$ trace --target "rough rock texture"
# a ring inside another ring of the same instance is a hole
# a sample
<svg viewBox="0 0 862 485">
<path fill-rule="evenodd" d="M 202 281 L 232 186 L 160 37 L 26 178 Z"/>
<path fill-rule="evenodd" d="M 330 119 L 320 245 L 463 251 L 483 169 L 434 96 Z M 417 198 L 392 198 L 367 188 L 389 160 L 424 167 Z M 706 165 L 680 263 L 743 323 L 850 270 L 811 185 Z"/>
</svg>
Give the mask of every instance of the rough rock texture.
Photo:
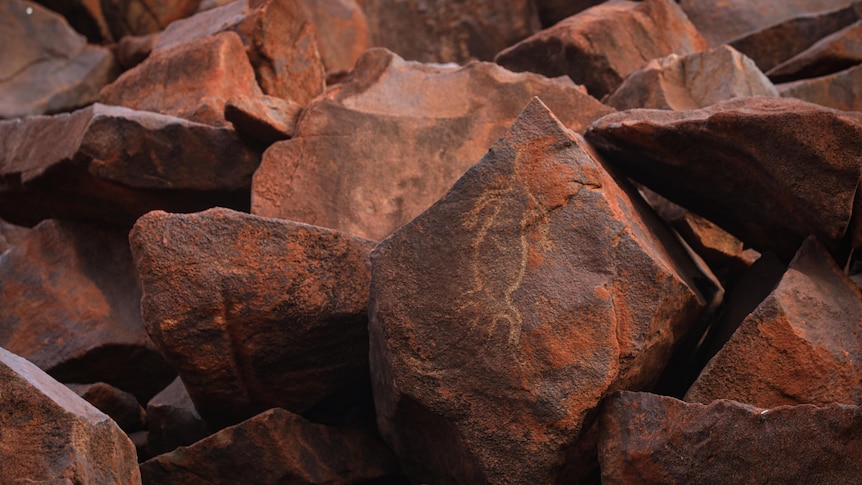
<svg viewBox="0 0 862 485">
<path fill-rule="evenodd" d="M 357 483 L 398 474 L 397 461 L 383 443 L 363 430 L 331 428 L 311 423 L 296 415 L 282 409 L 272 409 L 222 431 L 191 446 L 158 456 L 142 464 L 141 471 L 145 483 L 156 485 L 189 485 L 196 484 L 227 485 L 240 483 L 339 484 Z"/>
<path fill-rule="evenodd" d="M 820 13 L 845 7 L 853 0 L 786 0 L 778 2 L 771 0 L 681 0 L 680 5 L 697 28 L 713 47 L 735 40 L 748 34 L 804 14 Z"/>
<path fill-rule="evenodd" d="M 10 118 L 75 109 L 97 100 L 99 90 L 116 77 L 118 67 L 111 52 L 106 48 L 88 45 L 85 38 L 74 31 L 62 17 L 34 3 L 20 0 L 5 0 L 0 5 L 0 45 L 4 45 L 0 65 L 0 118 Z"/>
<path fill-rule="evenodd" d="M 809 238 L 803 245 L 785 273 L 776 289 L 746 318 L 727 343 L 712 359 L 686 394 L 686 401 L 708 403 L 717 399 L 728 399 L 766 408 L 783 405 L 808 404 L 824 406 L 834 402 L 858 405 L 862 400 L 862 336 L 858 333 L 862 325 L 862 292 L 834 262 L 827 251 L 813 238 Z"/>
<path fill-rule="evenodd" d="M 530 103 L 506 135 L 433 206 L 378 245 L 374 250 L 370 316 L 372 378 L 380 431 L 399 456 L 411 481 L 430 483 L 554 483 L 567 461 L 576 461 L 578 436 L 589 428 L 590 414 L 604 396 L 620 388 L 642 388 L 656 379 L 676 340 L 686 332 L 705 302 L 693 286 L 696 271 L 645 203 L 629 195 L 590 153 L 581 137 L 565 129 L 539 100 Z M 511 459 L 529 449 L 529 460 Z"/>
<path fill-rule="evenodd" d="M 314 25 L 301 0 L 239 0 L 222 7 L 209 10 L 173 23 L 162 33 L 154 51 L 169 49 L 188 42 L 229 30 L 236 32 L 241 37 L 261 88 L 265 94 L 294 101 L 303 105 L 325 89 L 325 72 L 318 50 Z"/>
<path fill-rule="evenodd" d="M 303 0 L 303 5 L 307 10 L 315 26 L 315 34 L 321 59 L 327 72 L 348 71 L 352 69 L 356 61 L 370 46 L 370 36 L 366 17 L 356 0 Z"/>
<path fill-rule="evenodd" d="M 208 426 L 199 415 L 181 379 L 177 377 L 173 382 L 150 400 L 146 411 L 148 428 L 147 439 L 147 450 L 154 456 L 174 450 L 178 447 L 190 445 L 211 434 Z"/>
<path fill-rule="evenodd" d="M 816 77 L 837 72 L 862 63 L 862 19 L 822 39 L 807 49 L 768 71 L 767 75 L 775 82 L 781 83 L 805 78 Z"/>
<path fill-rule="evenodd" d="M 577 14 L 502 51 L 495 57 L 495 62 L 513 71 L 532 71 L 551 77 L 567 75 L 576 83 L 585 85 L 589 93 L 600 98 L 617 88 L 626 76 L 650 60 L 674 53 L 684 55 L 705 49 L 707 44 L 677 5 L 672 0 L 648 0 L 641 2 L 611 0 Z"/>
<path fill-rule="evenodd" d="M 846 234 L 856 235 L 860 230 L 851 224 L 860 176 L 862 153 L 862 115 L 837 111 L 792 99 L 757 97 L 726 101 L 704 109 L 681 112 L 654 110 L 632 110 L 607 116 L 596 122 L 586 134 L 587 140 L 630 177 L 679 204 L 713 221 L 759 251 L 772 250 L 787 260 L 792 258 L 802 241 L 810 234 L 816 235 L 832 252 L 845 252 L 841 247 Z"/>
<path fill-rule="evenodd" d="M 146 425 L 146 413 L 140 405 L 134 395 L 121 390 L 108 384 L 99 382 L 92 384 L 66 384 L 69 388 L 79 396 L 110 417 L 124 432 L 129 433 L 144 429 Z"/>
<path fill-rule="evenodd" d="M 685 403 L 672 398 L 643 393 L 622 392 L 608 399 L 601 417 L 602 431 L 599 448 L 603 484 L 645 484 L 694 483 L 709 485 L 764 483 L 857 483 L 862 472 L 862 436 L 859 431 L 862 420 L 862 408 L 837 404 L 822 408 L 806 405 L 763 410 L 735 402 L 722 400 L 708 405 Z"/>
<path fill-rule="evenodd" d="M 234 128 L 241 135 L 266 145 L 292 137 L 295 131 L 296 123 L 302 108 L 299 104 L 291 101 L 269 96 L 259 96 L 255 97 L 234 97 L 229 99 L 225 105 L 224 118 L 233 124 Z"/>
<path fill-rule="evenodd" d="M 702 108 L 726 99 L 751 96 L 779 96 L 778 92 L 771 82 L 757 67 L 753 61 L 729 46 L 722 47 L 681 56 L 675 54 L 650 61 L 644 66 L 627 76 L 621 85 L 602 102 L 620 110 L 639 108 L 683 110 Z"/>
<path fill-rule="evenodd" d="M 150 54 L 158 41 L 159 37 L 159 33 L 154 33 L 143 36 L 125 36 L 116 44 L 115 51 L 117 60 L 124 70 L 128 70 L 136 66 L 145 60 Z"/>
<path fill-rule="evenodd" d="M 728 43 L 733 47 L 752 59 L 761 70 L 765 72 L 806 49 L 821 39 L 849 25 L 858 20 L 862 11 L 862 1 L 860 3 L 824 13 L 804 14 L 748 34 Z"/>
<path fill-rule="evenodd" d="M 130 227 L 138 217 L 153 209 L 189 212 L 217 205 L 240 208 L 247 207 L 251 178 L 260 161 L 260 153 L 245 146 L 232 130 L 200 124 L 165 115 L 97 104 L 73 113 L 0 122 L 0 217 L 10 222 L 23 225 L 33 225 L 46 218 L 63 218 L 102 221 Z"/>
<path fill-rule="evenodd" d="M 144 35 L 161 31 L 174 21 L 190 15 L 196 11 L 202 0 L 37 0 L 50 9 L 60 13 L 69 19 L 75 29 L 89 38 L 91 42 L 99 42 L 110 43 L 128 35 Z"/>
<path fill-rule="evenodd" d="M 862 64 L 837 73 L 825 76 L 776 85 L 776 87 L 783 97 L 790 97 L 832 108 L 848 111 L 862 111 Z"/>
<path fill-rule="evenodd" d="M 228 31 L 182 44 L 171 49 L 158 51 L 152 54 L 141 64 L 125 73 L 101 91 L 100 103 L 123 106 L 133 109 L 156 112 L 215 126 L 229 126 L 224 115 L 226 102 L 233 97 L 256 97 L 262 95 L 240 37 L 232 31 Z"/>
<path fill-rule="evenodd" d="M 176 216 L 157 211 L 140 218 L 129 237 L 144 292 L 141 306 L 146 329 L 167 360 L 177 369 L 198 411 L 209 423 L 230 425 L 274 406 L 297 412 L 306 411 L 321 400 L 367 376 L 367 304 L 370 273 L 368 258 L 373 242 L 329 230 L 293 222 L 262 218 L 223 209 L 214 209 L 198 214 Z"/>
<path fill-rule="evenodd" d="M 567 79 L 550 80 L 534 74 L 513 74 L 491 63 L 471 63 L 463 67 L 431 65 L 405 61 L 387 50 L 372 49 L 359 61 L 351 81 L 331 90 L 308 107 L 299 120 L 294 139 L 270 146 L 254 179 L 252 212 L 261 216 L 285 218 L 336 229 L 380 241 L 436 201 L 467 168 L 478 160 L 506 129 L 533 96 L 538 96 L 556 111 L 565 124 L 578 132 L 611 110 L 579 90 Z"/>
<path fill-rule="evenodd" d="M 7 484 L 42 483 L 46 484 L 111 483 L 132 485 L 141 483 L 134 446 L 116 424 L 108 417 L 26 360 L 0 347 L 0 429 L 2 433 L 0 444 L 0 482 Z"/>
<path fill-rule="evenodd" d="M 490 61 L 496 53 L 539 30 L 540 26 L 533 2 L 528 0 L 470 0 L 455 2 L 444 0 L 431 0 L 420 2 L 405 0 L 358 0 L 367 18 L 372 45 L 390 49 L 405 59 L 423 62 L 454 62 L 462 64 L 470 60 Z"/>
<path fill-rule="evenodd" d="M 141 295 L 136 279 L 125 231 L 102 228 L 96 225 L 53 221 L 42 222 L 16 247 L 0 257 L 0 342 L 0 346 L 29 360 L 59 380 L 66 382 L 106 382 L 134 394 L 145 401 L 168 383 L 174 375 L 146 335 L 141 319 L 139 303 Z"/>
</svg>

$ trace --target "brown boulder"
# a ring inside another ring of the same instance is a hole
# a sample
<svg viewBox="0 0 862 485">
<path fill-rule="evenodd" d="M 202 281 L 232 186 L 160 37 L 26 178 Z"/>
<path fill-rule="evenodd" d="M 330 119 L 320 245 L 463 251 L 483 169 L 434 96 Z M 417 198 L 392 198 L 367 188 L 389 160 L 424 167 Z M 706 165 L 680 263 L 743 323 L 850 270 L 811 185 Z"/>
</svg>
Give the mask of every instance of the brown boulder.
<svg viewBox="0 0 862 485">
<path fill-rule="evenodd" d="M 612 111 L 581 91 L 567 79 L 547 79 L 537 75 L 511 73 L 491 63 L 471 63 L 462 67 L 410 63 L 383 49 L 372 49 L 359 61 L 350 81 L 332 89 L 306 108 L 296 127 L 295 139 L 275 144 L 268 150 L 254 180 L 252 212 L 261 216 L 285 218 L 336 229 L 376 240 L 384 238 L 436 201 L 471 164 L 478 160 L 511 123 L 533 96 L 538 96 L 560 113 L 560 117 L 569 128 L 582 131 L 594 120 Z"/>
<path fill-rule="evenodd" d="M 249 98 L 262 95 L 247 57 L 241 40 L 236 33 L 230 31 L 182 44 L 174 48 L 153 53 L 141 64 L 125 73 L 101 91 L 100 102 L 110 105 L 117 105 L 139 110 L 156 112 L 215 126 L 229 126 L 224 116 L 225 106 L 229 98 L 236 96 Z"/>
<path fill-rule="evenodd" d="M 140 315 L 141 292 L 137 282 L 125 232 L 89 224 L 48 220 L 35 227 L 20 245 L 0 256 L 0 340 L 0 346 L 29 360 L 57 379 L 66 382 L 105 382 L 132 393 L 145 402 L 175 376 L 147 337 Z"/>
<path fill-rule="evenodd" d="M 361 429 L 338 429 L 312 423 L 283 409 L 272 409 L 243 422 L 225 429 L 188 447 L 158 456 L 142 464 L 140 470 L 145 483 L 156 485 L 229 485 L 241 483 L 267 484 L 272 483 L 295 484 L 352 484 L 395 476 L 399 473 L 396 459 L 380 440 Z"/>
<path fill-rule="evenodd" d="M 212 9 L 173 23 L 162 33 L 153 53 L 165 50 L 226 31 L 233 31 L 239 35 L 243 43 L 261 89 L 265 94 L 290 100 L 303 105 L 325 89 L 325 74 L 317 45 L 315 27 L 301 0 L 238 0 L 222 7 Z"/>
<path fill-rule="evenodd" d="M 794 98 L 832 108 L 847 111 L 862 111 L 862 64 L 843 71 L 822 77 L 801 80 L 777 85 L 776 87 L 782 96 Z"/>
<path fill-rule="evenodd" d="M 792 258 L 802 241 L 810 234 L 814 234 L 837 254 L 846 252 L 843 241 L 846 234 L 857 234 L 859 229 L 851 224 L 862 167 L 862 116 L 785 98 L 756 97 L 725 101 L 704 109 L 681 112 L 657 110 L 633 110 L 609 115 L 596 122 L 586 134 L 587 140 L 630 177 L 677 203 L 709 219 L 761 252 L 771 250 L 787 260 Z"/>
<path fill-rule="evenodd" d="M 603 484 L 645 484 L 692 483 L 708 485 L 767 483 L 857 483 L 862 472 L 862 435 L 860 431 L 862 407 L 837 405 L 819 408 L 811 405 L 787 406 L 766 410 L 723 399 L 707 405 L 685 403 L 672 398 L 645 393 L 622 392 L 607 399 L 600 419 L 602 432 L 599 448 Z"/>
<path fill-rule="evenodd" d="M 0 45 L 4 45 L 0 66 L 0 118 L 11 118 L 72 110 L 98 100 L 98 91 L 117 76 L 118 67 L 112 53 L 106 48 L 88 45 L 85 38 L 74 31 L 63 17 L 34 3 L 20 0 L 5 0 L 0 5 Z"/>
<path fill-rule="evenodd" d="M 699 274 L 651 210 L 603 168 L 581 137 L 566 129 L 540 101 L 534 98 L 507 133 L 438 202 L 378 245 L 373 253 L 370 322 L 372 379 L 380 431 L 402 460 L 403 469 L 413 481 L 431 483 L 568 483 L 562 467 L 583 458 L 577 455 L 578 438 L 590 427 L 592 413 L 603 397 L 617 389 L 642 388 L 655 382 L 676 341 L 685 334 L 706 303 L 693 284 Z"/>
<path fill-rule="evenodd" d="M 146 410 L 148 429 L 146 441 L 148 450 L 153 456 L 172 451 L 178 447 L 190 445 L 212 434 L 208 426 L 199 415 L 181 379 L 177 377 L 173 382 L 150 400 Z"/>
<path fill-rule="evenodd" d="M 225 105 L 224 118 L 233 125 L 234 129 L 242 136 L 266 145 L 292 137 L 295 131 L 297 120 L 302 109 L 300 105 L 294 102 L 275 97 L 262 95 L 254 97 L 231 97 Z"/>
<path fill-rule="evenodd" d="M 682 56 L 676 54 L 653 60 L 627 76 L 619 87 L 602 101 L 619 110 L 638 108 L 684 110 L 702 108 L 727 99 L 754 96 L 779 96 L 776 88 L 749 58 L 726 45 L 717 48 Z"/>
<path fill-rule="evenodd" d="M 139 216 L 153 209 L 189 212 L 217 205 L 247 209 L 251 178 L 260 161 L 260 153 L 244 145 L 233 130 L 200 124 L 160 114 L 98 104 L 69 114 L 33 117 L 24 120 L 0 122 L 0 218 L 22 225 L 34 225 L 47 217 L 101 221 L 130 227 Z"/>
<path fill-rule="evenodd" d="M 367 377 L 367 303 L 370 272 L 368 258 L 373 242 L 329 230 L 288 221 L 268 219 L 222 209 L 213 209 L 199 214 L 179 215 L 154 212 L 139 219 L 129 237 L 144 292 L 141 306 L 146 329 L 167 360 L 179 373 L 199 413 L 214 425 L 232 424 L 274 406 L 302 413 L 330 395 Z"/>
<path fill-rule="evenodd" d="M 2 435 L 0 442 L 0 482 L 13 485 L 29 483 L 58 484 L 141 484 L 134 447 L 127 437 L 111 419 L 26 360 L 0 347 L 0 431 Z"/>
<path fill-rule="evenodd" d="M 105 383 L 100 382 L 92 384 L 66 384 L 69 388 L 79 396 L 110 417 L 124 432 L 129 433 L 144 429 L 146 425 L 146 414 L 134 395 Z"/>
<path fill-rule="evenodd" d="M 618 87 L 626 76 L 650 60 L 674 53 L 684 55 L 705 49 L 707 45 L 679 7 L 671 0 L 646 0 L 642 2 L 611 0 L 576 14 L 500 52 L 494 61 L 512 71 L 531 71 L 550 77 L 567 75 L 576 83 L 585 85 L 591 95 L 601 98 Z"/>
<path fill-rule="evenodd" d="M 807 49 L 769 70 L 767 74 L 773 82 L 780 83 L 806 78 L 817 77 L 837 72 L 862 63 L 862 19 L 822 39 Z"/>
<path fill-rule="evenodd" d="M 859 405 L 862 401 L 862 337 L 858 334 L 862 325 L 862 292 L 834 262 L 828 252 L 813 238 L 808 238 L 796 255 L 776 288 L 742 323 L 730 339 L 706 366 L 685 397 L 686 401 L 708 403 L 717 399 L 728 399 L 766 408 L 784 405 L 809 404 L 824 406 L 834 402 Z"/>
<path fill-rule="evenodd" d="M 321 59 L 327 72 L 348 71 L 352 69 L 356 61 L 370 46 L 370 36 L 366 17 L 356 0 L 303 0 L 303 5 L 307 10 L 314 24 L 317 43 Z"/>
</svg>

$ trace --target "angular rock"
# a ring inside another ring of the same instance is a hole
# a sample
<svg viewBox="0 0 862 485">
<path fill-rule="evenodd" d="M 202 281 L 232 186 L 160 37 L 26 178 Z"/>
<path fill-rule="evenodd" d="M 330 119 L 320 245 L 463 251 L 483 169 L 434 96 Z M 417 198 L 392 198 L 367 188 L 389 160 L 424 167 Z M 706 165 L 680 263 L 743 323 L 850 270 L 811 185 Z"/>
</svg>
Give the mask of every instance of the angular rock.
<svg viewBox="0 0 862 485">
<path fill-rule="evenodd" d="M 315 27 L 301 0 L 238 0 L 227 5 L 200 13 L 186 19 L 172 23 L 161 35 L 154 52 L 173 48 L 186 43 L 226 31 L 234 31 L 241 37 L 261 88 L 265 94 L 290 100 L 303 105 L 325 89 L 325 74 L 317 45 Z"/>
<path fill-rule="evenodd" d="M 599 448 L 603 484 L 655 484 L 678 483 L 721 484 L 766 483 L 856 483 L 862 471 L 860 427 L 862 408 L 837 404 L 822 408 L 806 405 L 763 410 L 732 401 L 720 400 L 708 405 L 685 403 L 672 398 L 644 393 L 622 392 L 608 399 L 601 417 L 602 429 Z"/>
<path fill-rule="evenodd" d="M 193 14 L 202 0 L 38 0 L 39 2 L 69 19 L 75 29 L 85 35 L 94 43 L 110 43 L 118 40 L 127 35 L 140 36 L 161 31 L 174 21 Z"/>
<path fill-rule="evenodd" d="M 849 25 L 858 20 L 862 11 L 862 3 L 853 5 L 822 13 L 804 14 L 748 34 L 730 42 L 729 45 L 751 58 L 760 69 L 765 72 L 803 51 L 821 39 Z"/>
<path fill-rule="evenodd" d="M 706 43 L 678 6 L 672 0 L 648 0 L 641 2 L 611 0 L 576 14 L 500 52 L 494 61 L 512 71 L 531 71 L 550 77 L 567 75 L 576 83 L 585 85 L 591 95 L 601 98 L 618 87 L 626 76 L 640 67 L 649 60 L 674 53 L 684 55 L 706 49 Z"/>
<path fill-rule="evenodd" d="M 188 447 L 158 456 L 141 465 L 141 474 L 146 483 L 154 485 L 228 484 L 247 483 L 336 484 L 363 483 L 370 480 L 398 475 L 397 460 L 379 439 L 360 429 L 338 429 L 311 423 L 296 415 L 282 409 L 272 409 L 236 425 L 225 429 Z"/>
<path fill-rule="evenodd" d="M 108 384 L 99 382 L 92 384 L 66 384 L 72 391 L 114 420 L 121 429 L 127 433 L 142 430 L 146 427 L 146 413 L 140 405 L 134 395 L 121 390 Z"/>
<path fill-rule="evenodd" d="M 773 82 L 780 83 L 806 78 L 817 77 L 838 72 L 856 65 L 862 63 L 862 19 L 822 39 L 807 49 L 768 71 L 767 74 Z"/>
<path fill-rule="evenodd" d="M 633 110 L 609 115 L 596 122 L 586 134 L 587 140 L 630 177 L 677 203 L 711 220 L 758 251 L 771 250 L 790 261 L 803 240 L 813 233 L 836 254 L 846 252 L 844 237 L 849 234 L 858 240 L 859 228 L 851 221 L 857 200 L 862 154 L 862 116 L 838 111 L 791 99 L 758 97 L 730 100 L 699 110 L 676 112 L 657 110 Z"/>
<path fill-rule="evenodd" d="M 644 66 L 628 75 L 620 86 L 602 102 L 620 110 L 638 108 L 684 110 L 702 108 L 727 99 L 754 96 L 779 96 L 777 89 L 751 60 L 727 45 L 720 47 L 683 56 L 672 54 L 666 57 L 650 61 Z"/>
<path fill-rule="evenodd" d="M 830 75 L 787 83 L 777 85 L 776 87 L 782 96 L 794 98 L 832 108 L 847 111 L 862 111 L 862 64 L 843 71 Z"/>
<path fill-rule="evenodd" d="M 350 81 L 333 89 L 306 108 L 296 128 L 295 139 L 272 145 L 255 177 L 252 198 L 252 212 L 262 216 L 290 219 L 335 229 L 376 240 L 384 238 L 435 202 L 470 165 L 479 159 L 511 123 L 533 96 L 538 96 L 558 113 L 562 121 L 573 130 L 582 131 L 594 120 L 612 111 L 574 86 L 568 79 L 548 79 L 532 74 L 513 74 L 491 63 L 471 63 L 463 67 L 432 65 L 408 62 L 384 49 L 372 49 L 359 61 Z"/>
<path fill-rule="evenodd" d="M 233 130 L 200 124 L 165 115 L 97 104 L 73 113 L 0 122 L 0 218 L 19 225 L 33 225 L 46 218 L 60 218 L 99 221 L 130 227 L 138 217 L 153 209 L 190 212 L 218 205 L 242 209 L 248 207 L 248 191 L 252 176 L 260 161 L 260 153 L 244 145 Z"/>
<path fill-rule="evenodd" d="M 706 302 L 693 285 L 699 275 L 670 234 L 645 204 L 615 180 L 591 154 L 582 138 L 565 128 L 538 99 L 529 104 L 506 135 L 433 206 L 378 245 L 372 255 L 372 300 L 369 312 L 370 358 L 379 429 L 401 460 L 406 474 L 416 483 L 568 483 L 562 467 L 581 458 L 577 454 L 578 437 L 590 427 L 592 413 L 603 397 L 618 389 L 637 389 L 653 384 L 677 340 L 687 332 Z M 530 459 L 512 460 L 528 449 Z"/>
<path fill-rule="evenodd" d="M 172 451 L 178 447 L 190 445 L 212 434 L 208 426 L 199 415 L 181 379 L 177 377 L 173 382 L 150 400 L 146 411 L 148 428 L 147 439 L 147 450 L 153 456 Z"/>
<path fill-rule="evenodd" d="M 823 13 L 845 7 L 853 0 L 787 0 L 780 2 L 769 0 L 681 0 L 680 5 L 690 19 L 711 46 L 719 46 L 751 33 L 804 14 Z"/>
<path fill-rule="evenodd" d="M 62 17 L 34 3 L 20 0 L 7 0 L 0 4 L 0 45 L 4 46 L 2 58 L 0 58 L 0 118 L 11 118 L 72 110 L 96 101 L 101 88 L 117 76 L 118 67 L 111 52 L 106 48 L 88 45 L 85 38 L 74 31 Z"/>
<path fill-rule="evenodd" d="M 300 105 L 291 101 L 269 96 L 259 96 L 257 97 L 238 97 L 230 98 L 225 105 L 224 117 L 227 121 L 231 122 L 238 133 L 265 145 L 269 145 L 277 141 L 288 139 L 293 136 L 296 126 L 296 122 L 302 109 Z"/>
<path fill-rule="evenodd" d="M 200 415 L 215 425 L 233 424 L 275 406 L 302 413 L 326 397 L 367 377 L 367 305 L 370 270 L 368 256 L 374 243 L 342 233 L 294 222 L 267 219 L 222 209 L 213 209 L 199 214 L 175 215 L 155 211 L 139 219 L 129 237 L 144 292 L 141 307 L 146 329 L 167 360 L 179 373 Z"/>
<path fill-rule="evenodd" d="M 550 27 L 560 21 L 586 9 L 602 3 L 602 0 L 534 0 L 536 5 L 541 23 L 544 28 Z"/>
<path fill-rule="evenodd" d="M 29 360 L 57 379 L 66 382 L 105 382 L 132 393 L 145 402 L 168 383 L 175 375 L 147 337 L 140 315 L 141 290 L 138 285 L 125 231 L 105 228 L 90 224 L 50 220 L 37 225 L 19 245 L 0 257 L 0 346 Z"/>
<path fill-rule="evenodd" d="M 141 484 L 134 447 L 127 437 L 111 419 L 26 360 L 0 347 L 0 428 L 3 437 L 0 443 L 0 482 L 9 484 L 30 483 L 55 483 L 59 484 L 94 483 Z"/>
<path fill-rule="evenodd" d="M 118 63 L 126 70 L 131 69 L 143 62 L 150 54 L 158 41 L 159 34 L 156 33 L 143 36 L 124 36 L 118 43 L 116 47 L 116 55 Z"/>
<path fill-rule="evenodd" d="M 143 63 L 121 75 L 115 82 L 105 87 L 100 94 L 100 102 L 139 110 L 156 112 L 214 126 L 229 126 L 224 116 L 225 105 L 231 97 L 254 97 L 262 95 L 255 79 L 255 74 L 248 60 L 241 38 L 232 30 L 179 45 L 171 49 L 154 52 Z"/>
<path fill-rule="evenodd" d="M 834 262 L 828 252 L 812 237 L 803 244 L 775 289 L 743 322 L 730 339 L 712 359 L 686 394 L 686 401 L 708 403 L 717 399 L 729 399 L 764 408 L 786 405 L 809 404 L 824 406 L 834 402 L 857 405 L 862 402 L 862 337 L 858 334 L 862 325 L 862 292 Z"/>
<path fill-rule="evenodd" d="M 21 243 L 29 232 L 29 228 L 13 225 L 1 220 L 0 221 L 0 254 L 13 247 Z"/>
<path fill-rule="evenodd" d="M 368 22 L 372 45 L 389 49 L 405 59 L 430 63 L 442 63 L 453 62 L 461 64 L 471 60 L 491 61 L 496 53 L 539 30 L 540 24 L 533 2 L 526 0 L 474 0 L 455 2 L 444 0 L 432 0 L 423 2 L 380 0 L 359 0 Z"/>
<path fill-rule="evenodd" d="M 307 10 L 314 24 L 317 43 L 321 59 L 327 72 L 345 72 L 351 70 L 358 59 L 370 46 L 370 36 L 366 17 L 356 0 L 303 0 L 303 5 Z"/>
</svg>

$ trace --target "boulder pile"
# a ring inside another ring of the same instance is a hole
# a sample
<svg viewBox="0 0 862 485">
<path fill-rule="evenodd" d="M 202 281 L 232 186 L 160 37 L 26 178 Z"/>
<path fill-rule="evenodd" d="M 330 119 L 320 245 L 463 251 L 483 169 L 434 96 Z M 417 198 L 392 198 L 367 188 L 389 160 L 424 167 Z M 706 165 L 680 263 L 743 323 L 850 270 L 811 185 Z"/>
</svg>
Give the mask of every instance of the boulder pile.
<svg viewBox="0 0 862 485">
<path fill-rule="evenodd" d="M 0 340 L 0 484 L 472 484 L 857 483 L 862 473 L 862 3 L 845 0 L 578 0 L 394 0 L 6 0 L 0 3 Z"/>
</svg>

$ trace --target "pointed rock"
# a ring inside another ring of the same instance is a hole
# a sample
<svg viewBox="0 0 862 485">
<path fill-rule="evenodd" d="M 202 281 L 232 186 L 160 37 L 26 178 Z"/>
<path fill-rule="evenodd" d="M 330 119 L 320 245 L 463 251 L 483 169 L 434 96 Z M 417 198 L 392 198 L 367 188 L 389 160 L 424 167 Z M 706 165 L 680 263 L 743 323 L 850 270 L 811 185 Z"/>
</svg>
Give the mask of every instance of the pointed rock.
<svg viewBox="0 0 862 485">
<path fill-rule="evenodd" d="M 256 96 L 252 97 L 231 97 L 225 105 L 224 119 L 232 123 L 237 132 L 246 137 L 266 145 L 292 137 L 295 131 L 296 123 L 302 108 L 299 104 L 291 101 L 269 96 Z"/>
<path fill-rule="evenodd" d="M 758 251 L 771 250 L 790 261 L 804 238 L 813 233 L 835 253 L 845 252 L 842 241 L 846 234 L 856 235 L 860 229 L 851 224 L 862 167 L 862 116 L 830 109 L 792 99 L 756 97 L 731 100 L 699 110 L 676 112 L 657 110 L 632 110 L 607 116 L 596 122 L 585 137 L 610 161 L 628 176 L 675 202 L 713 221 Z"/>
<path fill-rule="evenodd" d="M 146 413 L 140 405 L 134 395 L 105 383 L 100 382 L 92 384 L 66 384 L 70 389 L 82 398 L 107 415 L 117 423 L 124 432 L 129 433 L 144 429 L 146 425 Z"/>
<path fill-rule="evenodd" d="M 539 99 L 534 99 L 482 160 L 468 170 L 442 199 L 377 246 L 372 256 L 372 301 L 370 310 L 371 366 L 379 428 L 413 481 L 431 483 L 555 483 L 566 463 L 578 460 L 576 443 L 591 423 L 591 414 L 603 397 L 617 389 L 638 388 L 654 383 L 676 341 L 687 331 L 706 303 L 692 285 L 698 273 L 650 209 L 615 180 L 592 155 L 581 137 L 566 129 Z M 529 460 L 511 459 L 529 452 Z"/>
<path fill-rule="evenodd" d="M 190 445 L 212 434 L 209 427 L 199 415 L 181 379 L 177 377 L 173 382 L 150 400 L 146 411 L 148 427 L 147 440 L 147 450 L 154 456 L 172 451 L 178 447 Z"/>
<path fill-rule="evenodd" d="M 780 83 L 806 78 L 818 77 L 840 71 L 862 63 L 862 19 L 822 39 L 804 51 L 785 61 L 768 71 L 767 74 L 773 82 Z"/>
<path fill-rule="evenodd" d="M 862 111 L 862 64 L 830 75 L 787 83 L 777 85 L 776 87 L 782 96 L 794 98 L 832 108 L 847 111 Z"/>
</svg>

